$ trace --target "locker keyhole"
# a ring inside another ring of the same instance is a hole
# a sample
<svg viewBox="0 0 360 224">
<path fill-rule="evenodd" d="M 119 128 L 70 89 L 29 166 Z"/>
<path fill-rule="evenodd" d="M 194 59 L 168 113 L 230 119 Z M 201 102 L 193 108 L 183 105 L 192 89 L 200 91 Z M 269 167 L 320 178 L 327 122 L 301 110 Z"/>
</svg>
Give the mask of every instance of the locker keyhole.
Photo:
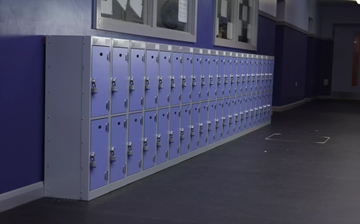
<svg viewBox="0 0 360 224">
<path fill-rule="evenodd" d="M 103 127 L 100 125 L 99 124 L 98 129 L 101 129 Z"/>
<path fill-rule="evenodd" d="M 100 56 L 103 56 L 103 53 L 100 53 Z"/>
<path fill-rule="evenodd" d="M 118 122 L 117 124 L 120 125 L 122 123 Z"/>
<path fill-rule="evenodd" d="M 119 54 L 119 57 L 122 57 L 122 54 Z"/>
</svg>

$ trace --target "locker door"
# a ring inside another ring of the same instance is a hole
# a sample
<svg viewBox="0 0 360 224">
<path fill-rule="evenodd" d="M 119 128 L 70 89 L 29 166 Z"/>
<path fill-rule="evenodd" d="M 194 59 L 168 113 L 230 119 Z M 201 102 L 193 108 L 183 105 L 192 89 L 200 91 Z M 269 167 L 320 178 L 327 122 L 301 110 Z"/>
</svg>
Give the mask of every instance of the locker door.
<svg viewBox="0 0 360 224">
<path fill-rule="evenodd" d="M 241 76 L 241 94 L 244 95 L 247 93 L 247 75 L 246 71 L 247 71 L 246 63 L 244 58 L 241 59 L 241 64 L 240 66 L 242 67 Z"/>
<path fill-rule="evenodd" d="M 199 124 L 200 141 L 199 148 L 201 148 L 205 147 L 207 143 L 208 133 L 208 123 L 207 125 L 208 117 L 208 113 L 209 107 L 207 102 L 203 103 L 202 102 L 200 109 L 200 126 Z"/>
<path fill-rule="evenodd" d="M 210 56 L 208 55 L 204 55 L 203 57 L 202 70 L 203 68 L 201 79 L 201 98 L 203 101 L 208 100 L 210 95 L 209 90 L 209 84 L 210 66 Z"/>
<path fill-rule="evenodd" d="M 157 85 L 159 73 L 159 65 L 158 61 L 159 59 L 159 55 L 158 51 L 156 51 L 148 50 L 146 55 L 146 67 L 145 88 L 145 99 L 146 103 L 145 108 L 148 109 L 155 108 L 156 106 L 156 99 L 158 91 Z"/>
<path fill-rule="evenodd" d="M 248 96 L 247 97 L 247 106 L 249 114 L 247 118 L 247 128 L 251 128 L 252 126 L 252 118 L 253 114 L 252 101 L 252 96 L 250 95 Z"/>
<path fill-rule="evenodd" d="M 189 152 L 190 144 L 190 124 L 191 120 L 190 113 L 190 106 L 182 106 L 181 115 L 181 120 L 180 139 L 180 154 L 183 155 L 188 153 Z"/>
<path fill-rule="evenodd" d="M 168 109 L 161 109 L 163 110 L 159 110 L 157 118 L 158 126 L 157 137 L 157 164 L 160 164 L 166 162 L 168 157 L 169 139 L 169 133 L 168 128 L 169 122 L 169 113 Z"/>
<path fill-rule="evenodd" d="M 191 82 L 191 77 L 193 73 L 192 72 L 193 68 L 192 64 L 193 58 L 192 54 L 184 54 L 183 63 L 184 63 L 184 67 L 182 79 L 182 103 L 189 103 L 191 100 L 191 87 L 192 89 Z"/>
<path fill-rule="evenodd" d="M 191 110 L 191 117 L 190 136 L 190 151 L 194 151 L 194 150 L 198 149 L 199 143 L 199 123 L 200 115 L 200 105 L 198 104 L 193 104 Z"/>
<path fill-rule="evenodd" d="M 170 57 L 171 53 L 169 52 L 160 52 L 160 75 L 158 78 L 158 98 L 158 106 L 161 107 L 168 106 L 168 105 L 170 101 L 170 86 L 171 66 L 171 59 Z"/>
<path fill-rule="evenodd" d="M 202 67 L 202 55 L 195 54 L 194 57 L 193 61 L 194 63 L 194 70 L 193 75 L 191 79 L 192 89 L 192 100 L 193 102 L 197 102 L 200 101 L 201 97 L 201 85 Z"/>
<path fill-rule="evenodd" d="M 262 59 L 260 61 L 260 90 L 258 91 L 264 91 L 265 83 L 265 79 L 264 64 L 265 60 L 263 59 Z"/>
<path fill-rule="evenodd" d="M 222 138 L 224 139 L 228 137 L 230 132 L 229 133 L 230 119 L 230 100 L 226 100 L 224 101 L 223 114 L 223 134 Z"/>
<path fill-rule="evenodd" d="M 208 129 L 207 127 L 208 133 L 207 143 L 210 144 L 214 143 L 215 139 L 215 133 L 216 129 L 215 128 L 216 110 L 216 101 L 213 101 L 209 103 L 209 115 L 207 123 Z"/>
<path fill-rule="evenodd" d="M 252 85 L 251 83 L 252 87 L 251 93 L 255 93 L 257 90 L 257 84 L 256 69 L 256 63 L 255 65 L 256 60 L 255 58 L 251 58 L 250 61 L 251 71 L 250 75 L 251 73 Z"/>
<path fill-rule="evenodd" d="M 270 78 L 270 83 L 269 81 L 270 85 L 269 88 L 272 93 L 273 88 L 273 84 L 274 74 L 273 76 L 274 72 L 274 60 L 270 60 L 270 76 L 269 74 Z"/>
<path fill-rule="evenodd" d="M 235 131 L 236 117 L 235 118 L 236 110 L 235 112 L 236 108 L 236 99 L 232 98 L 230 101 L 229 120 L 228 119 L 229 126 L 229 136 L 230 136 L 234 135 Z"/>
<path fill-rule="evenodd" d="M 217 84 L 218 66 L 218 57 L 216 56 L 211 56 L 209 81 L 209 88 L 210 100 L 212 100 L 216 99 L 217 95 Z"/>
<path fill-rule="evenodd" d="M 222 121 L 223 113 L 223 100 L 218 100 L 216 106 L 216 113 L 215 128 L 216 132 L 215 141 L 220 141 L 222 137 L 223 127 Z"/>
<path fill-rule="evenodd" d="M 172 76 L 170 81 L 171 83 L 171 105 L 176 105 L 180 104 L 181 100 L 181 84 L 182 84 L 181 80 L 182 68 L 182 53 L 173 53 L 172 58 Z"/>
<path fill-rule="evenodd" d="M 108 181 L 107 178 L 108 170 L 107 172 L 108 160 L 108 129 L 107 131 L 108 125 L 108 119 L 102 119 L 100 120 L 96 120 L 91 122 L 91 129 L 90 160 L 91 164 L 90 165 L 90 189 L 91 191 L 106 185 Z"/>
<path fill-rule="evenodd" d="M 226 77 L 225 72 L 226 58 L 221 56 L 219 58 L 218 68 L 217 85 L 217 98 L 223 98 L 225 90 L 224 82 Z"/>
<path fill-rule="evenodd" d="M 150 112 L 145 112 L 144 123 L 144 128 L 143 149 L 143 157 L 144 163 L 143 161 L 144 170 L 148 169 L 154 166 L 155 165 L 156 151 L 156 120 L 155 122 L 156 116 L 156 111 L 148 111 Z"/>
<path fill-rule="evenodd" d="M 240 79 L 239 78 L 239 74 L 237 70 L 238 66 L 238 59 L 237 57 L 233 57 L 232 60 L 232 66 L 231 71 L 232 75 L 231 80 L 232 84 L 231 89 L 231 96 L 235 96 L 237 95 L 237 91 Z"/>
<path fill-rule="evenodd" d="M 260 67 L 260 59 L 258 58 L 256 59 L 254 59 L 254 71 L 256 72 L 254 72 L 256 76 L 256 81 L 255 79 L 256 84 L 255 86 L 255 90 L 254 90 L 255 92 L 260 91 L 260 76 L 261 72 Z"/>
<path fill-rule="evenodd" d="M 241 109 L 242 99 L 240 96 L 237 99 L 235 117 L 237 114 L 237 117 L 235 119 L 235 133 L 240 133 L 241 129 L 241 111 L 242 113 Z"/>
<path fill-rule="evenodd" d="M 92 59 L 92 78 L 91 82 L 92 104 L 92 117 L 103 116 L 108 114 L 109 102 L 109 84 L 110 66 L 109 62 L 110 52 L 110 47 L 93 46 Z"/>
<path fill-rule="evenodd" d="M 145 65 L 144 60 L 145 62 L 144 50 L 135 49 L 131 49 L 131 69 L 130 84 L 129 82 L 130 88 L 129 100 L 130 106 L 130 111 L 134 111 L 141 110 L 144 99 L 143 98 L 144 88 L 142 88 L 142 84 L 144 79 L 144 67 Z"/>
<path fill-rule="evenodd" d="M 128 141 L 127 145 L 128 163 L 128 176 L 132 175 L 141 171 L 142 161 L 141 162 L 142 144 L 143 140 L 142 135 L 142 113 L 138 113 L 134 114 L 129 114 L 129 119 L 127 123 L 128 125 Z"/>
<path fill-rule="evenodd" d="M 246 88 L 247 86 L 246 91 L 246 93 L 247 95 L 252 93 L 252 79 L 251 72 L 252 72 L 251 68 L 251 64 L 250 64 L 251 62 L 249 58 L 247 58 L 246 60 L 245 58 L 246 76 L 247 81 Z"/>
<path fill-rule="evenodd" d="M 248 115 L 247 108 L 247 98 L 248 97 L 244 96 L 240 98 L 242 99 L 241 107 L 241 114 L 240 118 L 241 122 L 241 131 L 245 131 L 247 128 L 247 113 Z"/>
<path fill-rule="evenodd" d="M 170 143 L 169 150 L 170 156 L 169 154 L 170 160 L 179 157 L 180 147 L 180 107 L 170 108 L 170 124 L 169 141 Z"/>
<path fill-rule="evenodd" d="M 230 57 L 226 57 L 225 67 L 224 84 L 224 95 L 225 97 L 229 97 L 231 93 L 231 78 L 232 72 L 231 74 L 232 62 L 232 58 Z"/>
<path fill-rule="evenodd" d="M 121 179 L 125 177 L 126 151 L 126 116 L 119 116 L 121 117 L 116 117 L 112 118 L 111 124 L 111 135 L 110 156 L 110 183 L 114 182 Z"/>
<path fill-rule="evenodd" d="M 266 92 L 269 88 L 269 60 L 266 59 L 265 62 L 265 84 L 266 82 L 265 86 L 265 90 Z"/>
<path fill-rule="evenodd" d="M 122 113 L 126 112 L 127 106 L 128 88 L 129 90 L 128 83 L 129 83 L 128 78 L 128 48 L 113 48 L 113 72 L 112 85 L 116 85 L 112 91 L 112 114 Z M 115 90 L 117 86 L 117 91 Z"/>
<path fill-rule="evenodd" d="M 252 126 L 250 127 L 254 127 L 256 123 L 256 113 L 257 109 L 256 104 L 257 99 L 256 95 L 252 95 L 252 107 L 251 105 L 252 111 Z"/>
</svg>

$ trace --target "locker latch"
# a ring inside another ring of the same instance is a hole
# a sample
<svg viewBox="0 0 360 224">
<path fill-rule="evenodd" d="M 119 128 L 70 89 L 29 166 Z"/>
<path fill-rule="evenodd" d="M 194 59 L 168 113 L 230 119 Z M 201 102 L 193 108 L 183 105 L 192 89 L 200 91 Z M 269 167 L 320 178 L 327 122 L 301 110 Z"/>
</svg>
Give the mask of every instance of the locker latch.
<svg viewBox="0 0 360 224">
<path fill-rule="evenodd" d="M 133 154 L 132 146 L 132 142 L 129 142 L 127 146 L 127 152 L 128 156 L 132 156 Z"/>
<path fill-rule="evenodd" d="M 181 79 L 182 77 L 182 87 L 186 87 L 187 86 L 186 81 L 186 76 L 182 76 Z"/>
<path fill-rule="evenodd" d="M 234 75 L 230 75 L 231 79 L 231 84 L 233 84 L 235 80 L 234 79 Z"/>
<path fill-rule="evenodd" d="M 203 123 L 200 123 L 199 126 L 200 132 L 202 135 L 203 131 Z"/>
<path fill-rule="evenodd" d="M 267 113 L 267 106 L 265 106 L 267 105 L 263 106 L 263 112 L 264 114 Z"/>
<path fill-rule="evenodd" d="M 162 146 L 161 139 L 161 134 L 157 134 L 157 147 L 161 147 Z"/>
<path fill-rule="evenodd" d="M 149 77 L 145 77 L 145 90 L 150 90 L 150 78 Z"/>
<path fill-rule="evenodd" d="M 98 92 L 98 90 L 96 84 L 96 80 L 94 77 L 91 81 L 91 93 L 93 94 L 97 94 Z"/>
<path fill-rule="evenodd" d="M 193 87 L 196 86 L 196 76 L 192 76 L 192 85 Z"/>
<path fill-rule="evenodd" d="M 260 75 L 258 73 L 257 75 L 257 80 L 260 81 L 261 79 Z"/>
<path fill-rule="evenodd" d="M 239 122 L 238 121 L 238 114 L 234 114 L 235 119 L 235 123 Z"/>
<path fill-rule="evenodd" d="M 135 89 L 134 79 L 132 76 L 130 79 L 129 87 L 130 91 L 134 91 Z"/>
<path fill-rule="evenodd" d="M 173 143 L 174 142 L 173 135 L 173 131 L 169 131 L 169 143 Z"/>
<path fill-rule="evenodd" d="M 255 82 L 256 81 L 255 74 L 253 74 L 252 77 L 252 81 Z"/>
<path fill-rule="evenodd" d="M 269 74 L 269 79 L 272 80 L 272 74 Z"/>
<path fill-rule="evenodd" d="M 222 117 L 222 125 L 225 126 L 226 126 L 226 117 Z"/>
<path fill-rule="evenodd" d="M 211 121 L 207 121 L 208 129 L 209 133 L 211 130 Z"/>
<path fill-rule="evenodd" d="M 111 86 L 111 91 L 113 92 L 117 92 L 118 90 L 116 82 L 116 77 L 113 77 L 111 81 L 112 85 Z"/>
<path fill-rule="evenodd" d="M 244 75 L 242 75 L 242 82 L 245 83 L 246 81 L 246 76 Z"/>
<path fill-rule="evenodd" d="M 255 108 L 255 115 L 258 115 L 259 111 L 259 109 L 257 108 Z"/>
<path fill-rule="evenodd" d="M 228 76 L 226 75 L 224 75 L 224 84 L 227 84 L 228 82 Z"/>
<path fill-rule="evenodd" d="M 244 113 L 241 112 L 240 114 L 241 118 L 241 120 L 244 120 Z"/>
<path fill-rule="evenodd" d="M 201 86 L 205 86 L 205 76 L 201 76 Z"/>
<path fill-rule="evenodd" d="M 261 74 L 261 79 L 262 81 L 265 80 L 265 75 L 263 74 Z"/>
<path fill-rule="evenodd" d="M 110 150 L 110 162 L 115 162 L 116 161 L 115 148 L 116 147 L 111 147 Z"/>
<path fill-rule="evenodd" d="M 271 107 L 268 103 L 267 108 L 268 108 L 268 112 L 271 112 Z"/>
<path fill-rule="evenodd" d="M 96 168 L 96 167 L 95 152 L 91 152 L 90 157 L 90 168 Z"/>
<path fill-rule="evenodd" d="M 180 131 L 180 139 L 183 140 L 185 138 L 184 133 L 184 128 L 181 128 Z"/>
<path fill-rule="evenodd" d="M 162 76 L 158 76 L 158 87 L 159 89 L 163 89 L 163 83 Z"/>
<path fill-rule="evenodd" d="M 213 76 L 211 74 L 209 77 L 209 85 L 213 85 Z"/>
<path fill-rule="evenodd" d="M 220 85 L 221 83 L 221 76 L 219 75 L 217 75 L 217 84 Z"/>
<path fill-rule="evenodd" d="M 247 111 L 245 111 L 246 117 L 247 120 L 249 117 L 249 112 Z"/>
<path fill-rule="evenodd" d="M 190 125 L 190 135 L 191 137 L 195 136 L 195 132 L 193 124 L 191 127 Z"/>
<path fill-rule="evenodd" d="M 219 127 L 219 119 L 215 119 L 215 128 L 218 129 Z"/>
<path fill-rule="evenodd" d="M 146 138 L 144 138 L 143 143 L 143 149 L 144 151 L 148 151 L 148 139 Z"/>
<path fill-rule="evenodd" d="M 263 107 L 259 107 L 259 113 L 262 114 L 263 112 Z"/>
<path fill-rule="evenodd" d="M 251 108 L 250 113 L 252 118 L 254 116 L 254 112 Z"/>
<path fill-rule="evenodd" d="M 171 76 L 171 88 L 175 88 L 176 87 L 175 82 L 175 77 L 173 76 Z"/>
<path fill-rule="evenodd" d="M 236 75 L 237 83 L 240 83 L 241 81 L 240 75 Z"/>
<path fill-rule="evenodd" d="M 229 124 L 232 124 L 232 116 L 230 115 L 228 116 L 229 120 Z"/>
<path fill-rule="evenodd" d="M 248 78 L 247 81 L 250 82 L 251 82 L 251 75 L 248 74 L 247 77 Z"/>
</svg>

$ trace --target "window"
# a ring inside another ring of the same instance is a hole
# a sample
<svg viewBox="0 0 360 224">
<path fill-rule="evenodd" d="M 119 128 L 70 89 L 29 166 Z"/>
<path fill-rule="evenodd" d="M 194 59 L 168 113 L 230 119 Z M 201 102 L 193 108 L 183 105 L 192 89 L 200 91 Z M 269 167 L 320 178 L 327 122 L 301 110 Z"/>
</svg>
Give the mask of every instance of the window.
<svg viewBox="0 0 360 224">
<path fill-rule="evenodd" d="M 95 28 L 98 29 L 145 36 L 184 41 L 191 42 L 196 42 L 196 31 L 197 9 L 197 0 L 95 0 L 96 5 L 95 20 Z"/>
<path fill-rule="evenodd" d="M 247 50 L 256 50 L 257 38 L 258 14 L 258 0 L 216 0 L 215 23 L 215 38 L 214 45 L 227 47 L 236 48 Z"/>
</svg>

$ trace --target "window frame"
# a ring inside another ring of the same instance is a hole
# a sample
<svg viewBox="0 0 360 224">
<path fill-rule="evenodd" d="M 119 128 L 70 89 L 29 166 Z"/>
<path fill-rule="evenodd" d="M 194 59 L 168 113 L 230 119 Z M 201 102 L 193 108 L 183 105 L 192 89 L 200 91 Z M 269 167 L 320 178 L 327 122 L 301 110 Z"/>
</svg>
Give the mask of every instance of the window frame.
<svg viewBox="0 0 360 224">
<path fill-rule="evenodd" d="M 198 0 L 188 0 L 188 4 L 189 10 L 188 12 L 189 32 L 180 31 L 157 27 L 157 8 L 158 0 L 145 0 L 146 4 L 146 10 L 147 18 L 143 19 L 147 21 L 147 25 L 112 19 L 101 16 L 101 0 L 94 0 L 94 28 L 98 30 L 102 30 L 135 35 L 142 36 L 173 40 L 177 41 L 190 42 L 195 43 L 197 38 L 197 28 L 198 6 Z"/>
<path fill-rule="evenodd" d="M 214 39 L 214 45 L 217 46 L 233 48 L 244 50 L 256 51 L 257 50 L 258 28 L 259 6 L 259 0 L 254 0 L 254 12 L 252 16 L 253 24 L 251 24 L 253 28 L 254 26 L 256 27 L 252 29 L 252 43 L 246 43 L 237 41 L 238 26 L 237 21 L 238 23 L 239 9 L 239 0 L 233 0 L 232 14 L 233 24 L 233 29 L 232 40 L 219 38 L 216 37 L 216 22 L 218 9 L 218 5 L 220 0 L 216 0 L 214 10 L 214 31 L 213 35 Z"/>
</svg>

